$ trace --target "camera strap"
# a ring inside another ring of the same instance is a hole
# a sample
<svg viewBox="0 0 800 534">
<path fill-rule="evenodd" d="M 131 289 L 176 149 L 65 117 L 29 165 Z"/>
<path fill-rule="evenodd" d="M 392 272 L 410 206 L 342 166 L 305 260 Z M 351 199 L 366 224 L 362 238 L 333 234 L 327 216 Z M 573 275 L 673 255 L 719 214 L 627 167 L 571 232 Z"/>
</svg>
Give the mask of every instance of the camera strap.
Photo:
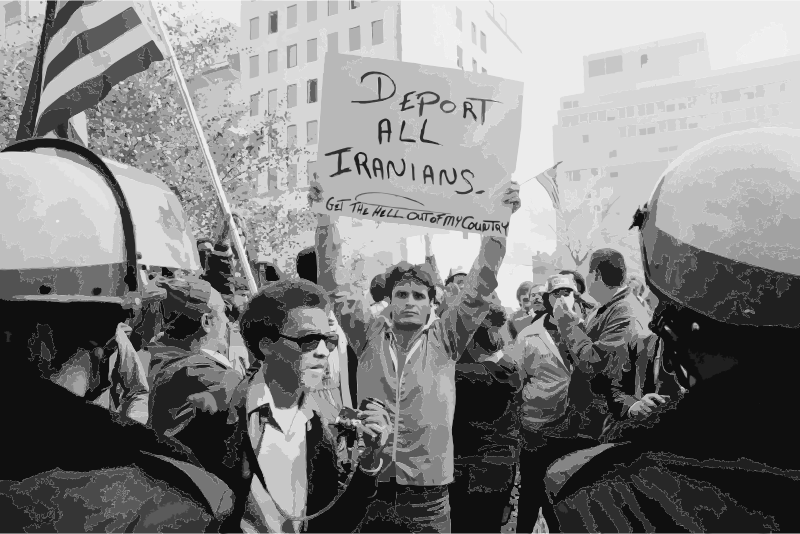
<svg viewBox="0 0 800 534">
<path fill-rule="evenodd" d="M 271 493 L 259 464 L 257 451 L 261 449 L 264 436 L 263 426 L 267 423 L 261 421 L 262 429 L 261 434 L 256 448 L 254 449 L 248 435 L 243 441 L 245 442 L 245 452 L 249 464 L 251 465 L 250 472 L 255 475 L 265 491 L 269 496 L 278 511 L 286 520 L 293 521 L 307 521 L 316 518 L 331 509 L 335 503 L 339 500 L 349 486 L 358 467 L 358 458 L 354 455 L 351 464 L 351 470 L 346 480 L 336 495 L 331 502 L 318 512 L 310 515 L 299 516 L 295 516 L 285 511 Z M 247 421 L 245 412 L 245 422 Z M 320 417 L 320 422 L 322 425 L 322 420 Z"/>
</svg>

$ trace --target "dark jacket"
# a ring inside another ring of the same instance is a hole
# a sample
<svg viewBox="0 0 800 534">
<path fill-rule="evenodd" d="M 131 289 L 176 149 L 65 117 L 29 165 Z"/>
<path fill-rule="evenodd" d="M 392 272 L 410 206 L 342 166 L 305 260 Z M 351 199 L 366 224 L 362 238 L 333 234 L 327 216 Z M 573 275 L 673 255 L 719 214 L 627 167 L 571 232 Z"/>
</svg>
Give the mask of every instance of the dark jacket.
<svg viewBox="0 0 800 534">
<path fill-rule="evenodd" d="M 228 441 L 236 428 L 228 422 L 228 412 L 232 395 L 241 378 L 237 372 L 200 351 L 194 352 L 157 344 L 149 348 L 152 356 L 149 377 L 151 388 L 148 424 L 161 436 L 172 438 L 185 447 L 184 453 L 205 469 L 229 484 L 238 479 L 239 462 L 228 448 Z"/>
<path fill-rule="evenodd" d="M 337 427 L 325 424 L 316 411 L 309 423 L 306 435 L 307 461 L 307 475 L 309 479 L 307 486 L 306 515 L 312 515 L 322 510 L 334 500 L 346 481 L 352 465 L 341 462 L 335 449 L 338 433 Z M 258 479 L 268 477 L 270 473 L 261 473 L 257 459 L 257 452 L 253 448 L 248 431 L 247 402 L 247 391 L 261 369 L 254 367 L 248 371 L 248 375 L 235 390 L 230 412 L 230 420 L 235 426 L 234 438 L 229 445 L 241 459 L 240 481 L 234 485 L 237 489 L 236 505 L 231 518 L 245 517 L 246 499 L 241 497 L 248 495 L 254 477 Z M 352 532 L 361 520 L 365 502 L 376 492 L 376 478 L 367 475 L 357 469 L 350 483 L 330 510 L 306 523 L 305 532 Z M 238 521 L 229 525 L 231 529 L 239 528 Z"/>
<path fill-rule="evenodd" d="M 792 405 L 794 374 L 789 378 L 773 377 L 768 395 L 742 395 L 760 369 L 740 367 L 729 370 L 704 382 L 684 396 L 676 398 L 640 424 L 630 423 L 622 432 L 619 444 L 597 455 L 565 481 L 563 476 L 548 477 L 554 510 L 562 532 L 602 531 L 607 532 L 729 532 L 800 531 L 800 517 L 797 513 L 795 498 L 800 492 L 800 463 L 797 459 L 795 429 L 791 421 L 791 409 L 780 408 Z"/>
<path fill-rule="evenodd" d="M 607 303 L 599 308 L 594 316 L 583 327 L 575 323 L 562 332 L 562 338 L 567 346 L 574 365 L 578 368 L 589 381 L 593 394 L 605 402 L 605 409 L 612 418 L 618 420 L 625 418 L 630 407 L 638 400 L 635 396 L 635 371 L 634 366 L 638 356 L 639 346 L 639 334 L 633 304 L 639 305 L 631 293 L 629 288 L 625 288 Z M 589 410 L 598 403 L 593 401 L 582 408 Z M 579 394 L 579 388 L 574 393 Z"/>
<path fill-rule="evenodd" d="M 116 531 L 213 531 L 219 527 L 202 493 L 185 473 L 151 454 L 156 454 L 191 461 L 185 453 L 168 442 L 159 441 L 153 431 L 137 423 L 119 424 L 108 410 L 91 404 L 58 385 L 38 378 L 32 383 L 16 373 L 15 380 L 29 393 L 10 397 L 24 402 L 5 412 L 6 437 L 3 448 L 7 459 L 0 468 L 0 511 L 5 531 L 88 531 L 100 528 Z"/>
<path fill-rule="evenodd" d="M 507 455 L 511 448 L 519 446 L 520 420 L 519 410 L 522 403 L 522 376 L 516 363 L 509 356 L 503 356 L 498 362 L 486 361 L 479 362 L 470 356 L 463 356 L 456 365 L 456 406 L 453 422 L 454 459 L 475 456 L 485 456 L 497 454 Z"/>
</svg>

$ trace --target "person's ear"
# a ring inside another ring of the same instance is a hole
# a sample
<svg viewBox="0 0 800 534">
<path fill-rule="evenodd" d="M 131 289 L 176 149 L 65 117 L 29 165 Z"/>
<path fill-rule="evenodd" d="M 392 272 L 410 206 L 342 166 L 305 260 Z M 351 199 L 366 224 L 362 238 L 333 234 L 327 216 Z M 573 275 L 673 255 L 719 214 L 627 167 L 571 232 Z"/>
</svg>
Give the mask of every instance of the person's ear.
<svg viewBox="0 0 800 534">
<path fill-rule="evenodd" d="M 212 326 L 213 321 L 212 317 L 210 313 L 204 313 L 201 318 L 202 327 L 206 333 L 210 333 Z"/>
</svg>

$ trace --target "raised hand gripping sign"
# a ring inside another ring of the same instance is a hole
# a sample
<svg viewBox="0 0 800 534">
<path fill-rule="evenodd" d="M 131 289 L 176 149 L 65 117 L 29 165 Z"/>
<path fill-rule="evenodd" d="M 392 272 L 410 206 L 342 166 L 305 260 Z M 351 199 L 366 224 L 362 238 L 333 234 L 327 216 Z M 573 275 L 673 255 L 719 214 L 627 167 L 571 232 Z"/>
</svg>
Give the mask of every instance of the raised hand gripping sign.
<svg viewBox="0 0 800 534">
<path fill-rule="evenodd" d="M 499 202 L 516 166 L 521 122 L 523 83 L 486 75 L 401 62 L 328 53 L 325 60 L 320 139 L 316 169 L 324 194 L 323 202 L 313 205 L 316 212 L 507 237 L 511 210 Z"/>
</svg>

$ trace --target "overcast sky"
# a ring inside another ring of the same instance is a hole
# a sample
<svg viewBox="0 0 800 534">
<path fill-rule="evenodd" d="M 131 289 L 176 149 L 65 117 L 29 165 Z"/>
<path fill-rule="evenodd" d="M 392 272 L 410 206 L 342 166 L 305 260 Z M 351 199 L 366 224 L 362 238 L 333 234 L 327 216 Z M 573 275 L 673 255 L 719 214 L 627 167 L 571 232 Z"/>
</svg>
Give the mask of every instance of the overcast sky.
<svg viewBox="0 0 800 534">
<path fill-rule="evenodd" d="M 800 2 L 654 1 L 617 2 L 561 0 L 557 2 L 496 1 L 496 8 L 505 14 L 508 21 L 508 32 L 521 48 L 524 56 L 517 78 L 525 84 L 522 134 L 516 180 L 521 183 L 553 164 L 552 127 L 556 123 L 559 97 L 583 92 L 582 56 L 697 32 L 706 33 L 712 70 L 800 53 Z M 522 187 L 523 209 L 515 215 L 517 234 L 512 231 L 509 238 L 511 249 L 516 241 L 523 240 L 533 253 L 539 250 L 551 253 L 555 245 L 552 227 L 555 219 L 549 199 L 537 182 L 533 181 Z M 460 265 L 471 265 L 472 246 L 462 250 L 464 242 L 459 239 L 434 241 L 435 253 Z M 209 11 L 239 24 L 239 2 L 206 1 Z M 505 305 L 512 306 L 515 287 L 528 276 L 524 269 L 518 269 L 501 284 L 500 295 Z M 414 254 L 421 253 L 421 241 Z"/>
</svg>

